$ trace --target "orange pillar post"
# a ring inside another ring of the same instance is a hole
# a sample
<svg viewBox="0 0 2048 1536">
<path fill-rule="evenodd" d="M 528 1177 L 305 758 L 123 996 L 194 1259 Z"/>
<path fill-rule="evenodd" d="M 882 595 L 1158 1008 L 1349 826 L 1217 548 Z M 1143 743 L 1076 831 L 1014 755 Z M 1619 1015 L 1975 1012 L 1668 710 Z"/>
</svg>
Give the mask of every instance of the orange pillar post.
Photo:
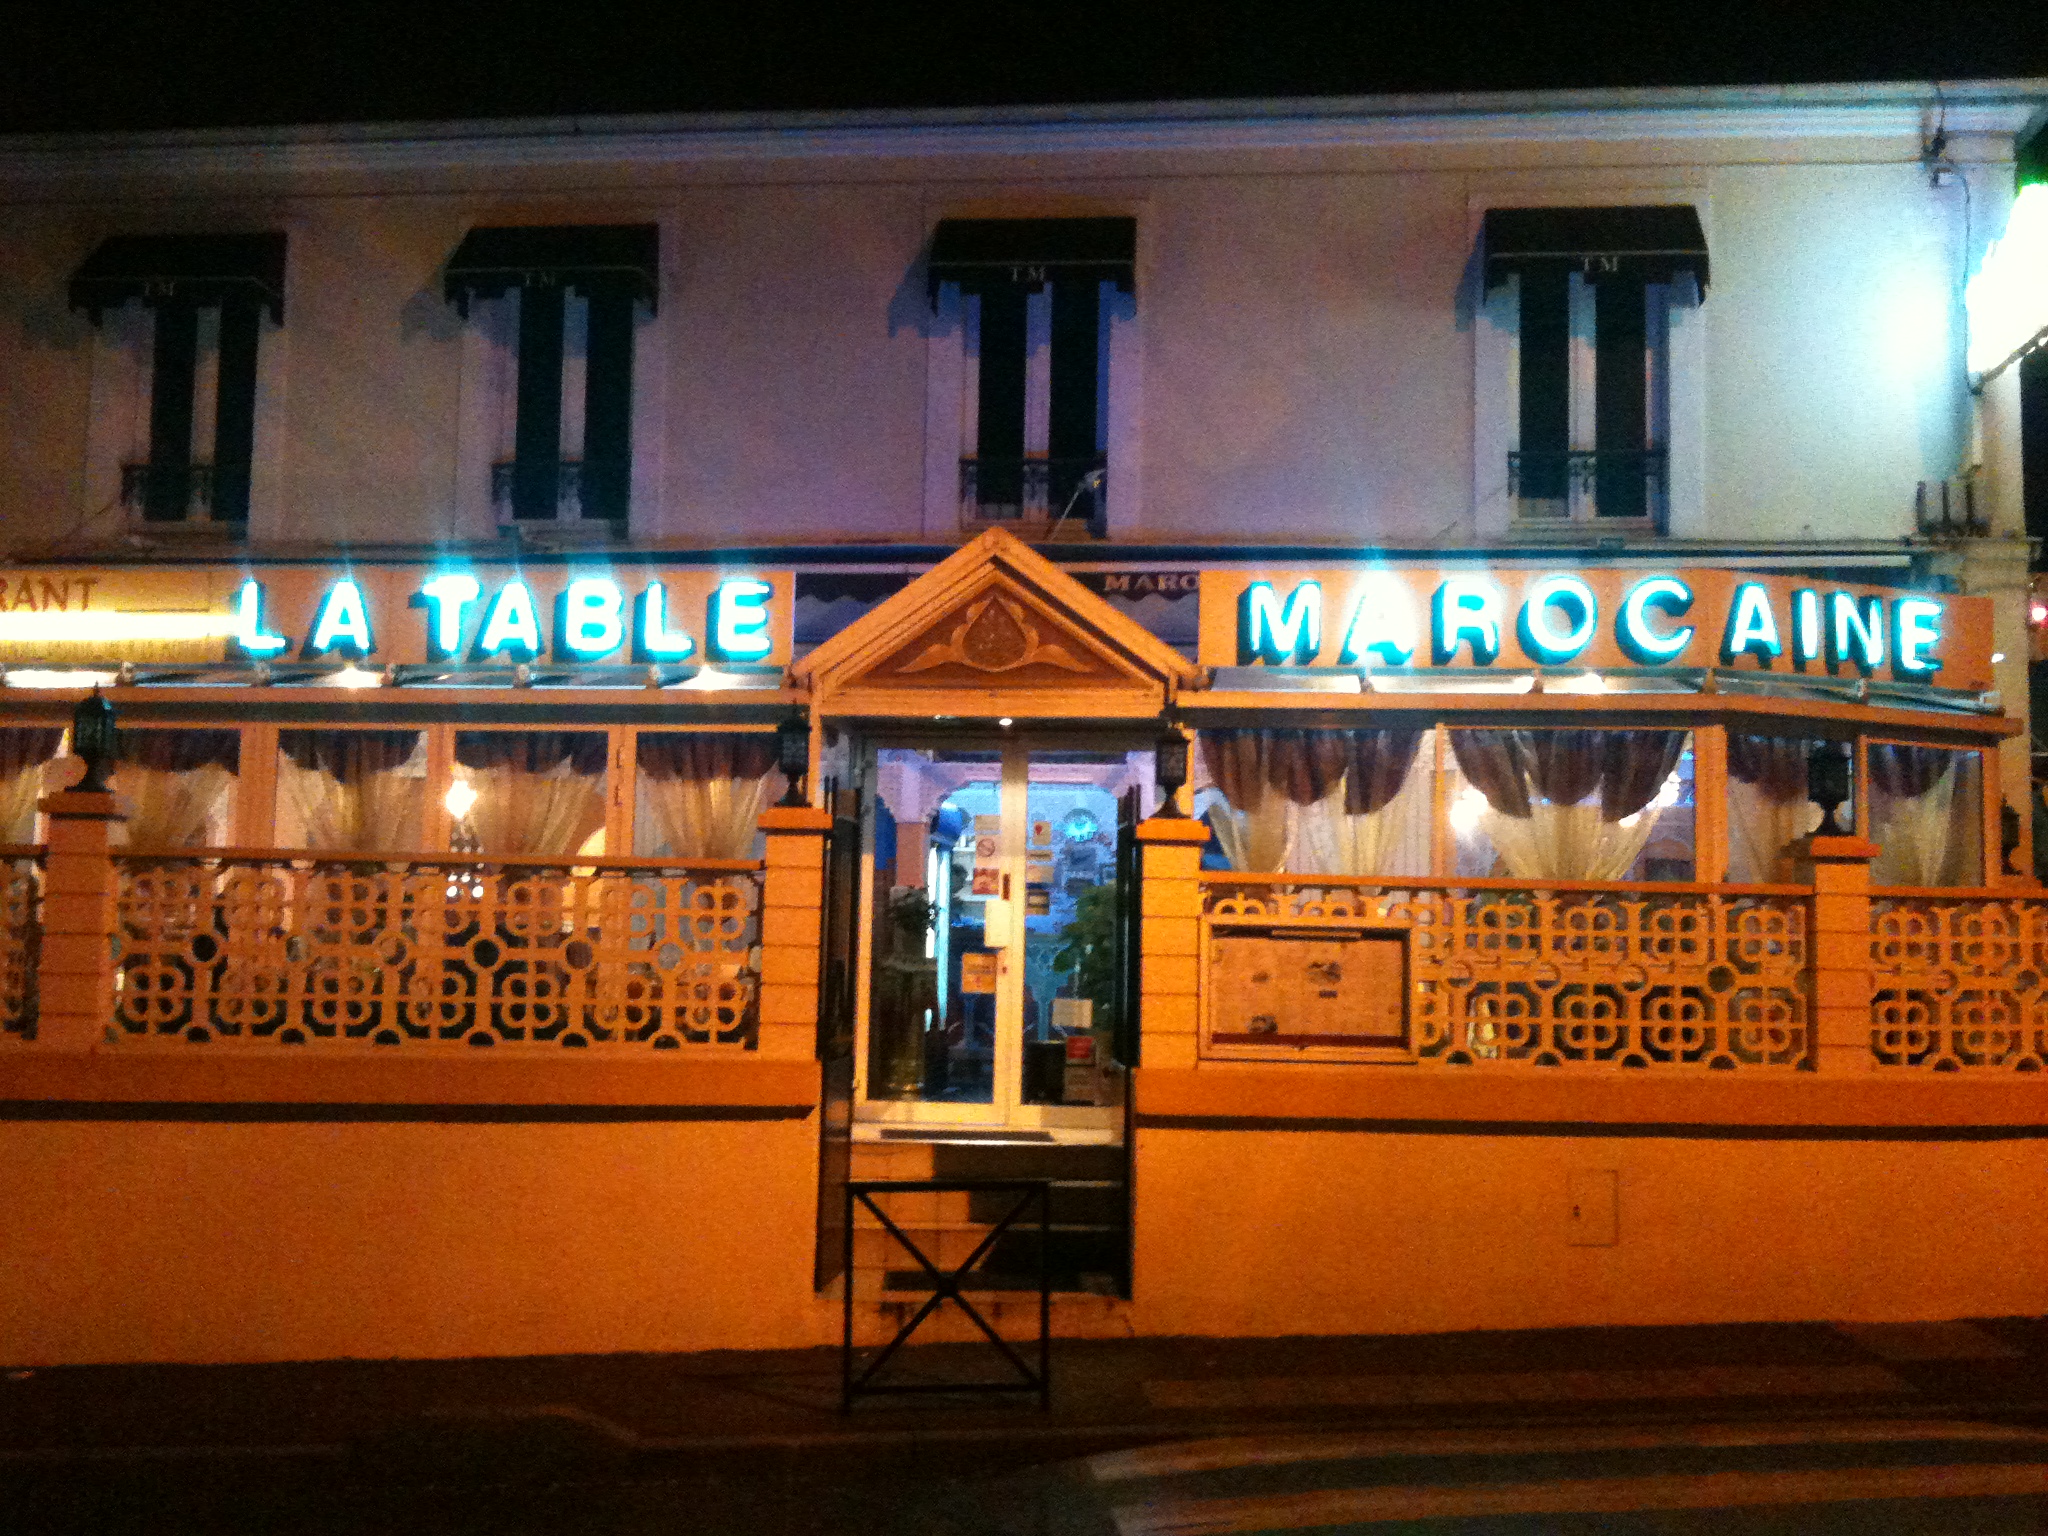
<svg viewBox="0 0 2048 1536">
<path fill-rule="evenodd" d="M 39 804 L 48 819 L 38 979 L 39 1001 L 36 1038 L 38 1046 L 63 1051 L 90 1051 L 103 1044 L 114 1024 L 116 995 L 117 877 L 109 852 L 111 828 L 120 819 L 112 793 L 67 791 L 45 797 Z"/>
<path fill-rule="evenodd" d="M 1135 832 L 1140 845 L 1140 1068 L 1193 1068 L 1198 1056 L 1198 1008 L 1201 980 L 1199 962 L 1202 901 L 1199 879 L 1201 849 L 1209 834 L 1205 823 L 1184 818 L 1154 818 L 1140 823 Z"/>
<path fill-rule="evenodd" d="M 1798 849 L 1802 867 L 1810 869 L 1814 895 L 1812 947 L 1815 1066 L 1820 1073 L 1840 1075 L 1870 1073 L 1875 1067 L 1872 1045 L 1871 905 L 1869 895 L 1870 862 L 1880 851 L 1876 843 L 1855 836 L 1815 836 L 1802 839 Z"/>
<path fill-rule="evenodd" d="M 763 812 L 758 823 L 767 835 L 762 904 L 759 1055 L 765 1058 L 808 1061 L 816 1056 L 825 842 L 833 826 L 830 812 L 806 807 L 773 807 Z"/>
</svg>

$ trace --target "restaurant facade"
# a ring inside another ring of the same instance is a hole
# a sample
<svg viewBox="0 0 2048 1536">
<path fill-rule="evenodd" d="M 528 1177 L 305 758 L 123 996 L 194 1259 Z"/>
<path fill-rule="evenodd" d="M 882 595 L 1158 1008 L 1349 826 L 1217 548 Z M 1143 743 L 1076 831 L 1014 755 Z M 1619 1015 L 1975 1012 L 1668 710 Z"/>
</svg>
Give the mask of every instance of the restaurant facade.
<svg viewBox="0 0 2048 1536">
<path fill-rule="evenodd" d="M 0 476 L 1 1139 L 16 1191 L 0 1248 L 19 1291 L 0 1348 L 10 1362 L 279 1359 L 775 1347 L 887 1336 L 922 1299 L 893 1233 L 847 1216 L 847 1181 L 1047 1180 L 1056 1230 L 1054 1328 L 1065 1334 L 1279 1334 L 1826 1318 L 1893 1321 L 2048 1311 L 2048 1227 L 2040 1214 L 2048 906 L 2032 873 L 2024 531 L 2012 372 L 1968 369 L 1959 291 L 2012 195 L 2012 151 L 2048 86 L 1959 87 L 1929 163 L 1926 101 L 1901 88 L 874 119 L 646 123 L 0 144 L 0 354 L 15 431 Z M 998 1325 L 1033 1326 L 981 1195 L 913 1190 L 889 1208 L 941 1264 L 980 1257 Z"/>
</svg>

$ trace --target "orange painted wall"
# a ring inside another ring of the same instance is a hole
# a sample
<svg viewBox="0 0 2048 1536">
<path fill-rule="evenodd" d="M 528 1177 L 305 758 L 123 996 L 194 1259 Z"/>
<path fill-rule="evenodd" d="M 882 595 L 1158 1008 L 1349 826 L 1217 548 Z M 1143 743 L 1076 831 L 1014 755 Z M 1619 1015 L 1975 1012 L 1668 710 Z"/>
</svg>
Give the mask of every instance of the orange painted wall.
<svg viewBox="0 0 2048 1536">
<path fill-rule="evenodd" d="M 119 1361 L 251 1361 L 780 1347 L 824 1341 L 833 1315 L 811 1296 L 817 1132 L 815 1116 L 801 1120 L 595 1124 L 260 1124 L 132 1122 L 0 1123 L 0 1160 L 10 1184 L 0 1250 L 8 1302 L 0 1311 L 0 1360 L 11 1365 Z"/>
<path fill-rule="evenodd" d="M 1397 1134 L 1350 1131 L 1146 1129 L 1138 1139 L 1135 1327 L 1142 1333 L 1234 1336 L 1814 1319 L 1903 1320 L 2048 1313 L 2048 1141 L 1882 1142 Z M 1619 1171 L 1619 1242 L 1613 1247 L 1570 1247 L 1566 1230 L 1568 1179 L 1575 1170 Z"/>
</svg>

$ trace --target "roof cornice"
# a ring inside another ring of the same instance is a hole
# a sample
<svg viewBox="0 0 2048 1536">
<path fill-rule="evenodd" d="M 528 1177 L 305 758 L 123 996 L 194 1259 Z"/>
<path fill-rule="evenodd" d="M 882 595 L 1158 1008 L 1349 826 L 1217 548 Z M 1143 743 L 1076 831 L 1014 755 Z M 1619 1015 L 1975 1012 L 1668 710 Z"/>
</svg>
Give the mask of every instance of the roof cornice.
<svg viewBox="0 0 2048 1536">
<path fill-rule="evenodd" d="M 1523 143 L 1885 138 L 1921 134 L 1939 109 L 1950 135 L 2008 140 L 2048 116 L 2048 78 L 1935 85 L 1929 83 L 1606 90 L 926 111 L 569 118 L 0 137 L 0 183 L 28 184 L 178 175 L 230 180 L 341 174 L 652 165 L 711 166 L 748 162 L 1325 149 Z"/>
</svg>

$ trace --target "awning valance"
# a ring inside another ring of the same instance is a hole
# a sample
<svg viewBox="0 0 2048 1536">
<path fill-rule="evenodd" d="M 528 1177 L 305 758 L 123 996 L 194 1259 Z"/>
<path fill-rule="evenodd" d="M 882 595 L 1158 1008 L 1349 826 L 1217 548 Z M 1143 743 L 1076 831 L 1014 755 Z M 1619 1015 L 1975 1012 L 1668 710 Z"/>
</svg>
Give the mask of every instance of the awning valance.
<svg viewBox="0 0 2048 1536">
<path fill-rule="evenodd" d="M 992 287 L 1015 287 L 1035 291 L 1055 280 L 1110 281 L 1127 293 L 1133 289 L 1136 222 L 1134 218 L 966 219 L 940 221 L 933 239 L 927 285 L 935 298 L 942 283 L 957 283 L 964 292 L 979 292 Z"/>
<path fill-rule="evenodd" d="M 654 308 L 658 297 L 659 245 L 657 225 L 488 226 L 471 229 L 446 265 L 443 296 L 466 314 L 470 298 L 496 298 L 524 286 L 554 286 L 573 289 L 586 298 L 603 293 L 623 293 Z"/>
<path fill-rule="evenodd" d="M 1709 275 L 1707 246 L 1697 210 L 1691 205 L 1493 209 L 1486 212 L 1483 232 L 1486 286 L 1490 289 L 1506 281 L 1511 274 L 1540 269 L 1580 271 L 1595 277 L 1607 273 L 1629 273 L 1651 282 L 1668 282 L 1681 273 L 1691 273 L 1704 293 Z"/>
<path fill-rule="evenodd" d="M 239 300 L 260 305 L 280 324 L 283 316 L 286 237 L 283 233 L 185 234 L 114 236 L 103 241 L 72 277 L 68 296 L 71 308 L 85 310 L 96 323 L 104 310 L 138 299 L 153 303 L 173 297 L 202 306 L 222 305 Z"/>
</svg>

